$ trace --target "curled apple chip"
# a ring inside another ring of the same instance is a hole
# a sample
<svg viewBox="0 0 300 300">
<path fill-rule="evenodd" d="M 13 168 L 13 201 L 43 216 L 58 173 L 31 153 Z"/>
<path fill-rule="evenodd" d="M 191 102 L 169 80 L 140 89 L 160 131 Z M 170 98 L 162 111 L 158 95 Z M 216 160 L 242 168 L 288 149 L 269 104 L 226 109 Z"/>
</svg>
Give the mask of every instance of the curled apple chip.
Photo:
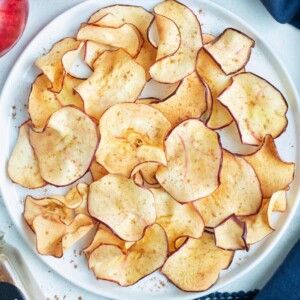
<svg viewBox="0 0 300 300">
<path fill-rule="evenodd" d="M 97 219 L 108 226 L 122 239 L 129 241 L 136 241 L 142 238 L 145 228 L 154 223 L 156 218 L 155 209 L 155 201 L 152 193 L 147 189 L 136 185 L 133 179 L 129 179 L 123 176 L 109 174 L 90 185 L 88 199 L 88 208 L 90 215 Z"/>
<path fill-rule="evenodd" d="M 91 16 L 88 22 L 91 23 L 98 21 L 99 19 L 108 14 L 111 14 L 124 24 L 126 23 L 135 25 L 134 26 L 138 29 L 142 36 L 144 42 L 136 59 L 136 62 L 144 68 L 146 72 L 146 79 L 149 80 L 150 79 L 149 70 L 152 64 L 155 62 L 157 51 L 149 41 L 148 36 L 148 30 L 153 21 L 153 15 L 142 7 L 129 5 L 113 5 L 101 9 L 95 13 Z"/>
<path fill-rule="evenodd" d="M 137 99 L 143 88 L 146 82 L 145 73 L 144 69 L 132 59 L 133 58 L 121 49 L 114 51 L 107 51 L 100 56 L 94 63 L 94 72 L 90 77 L 78 86 L 76 87 L 76 91 L 79 93 L 83 100 L 86 113 L 98 120 L 99 120 L 106 110 L 115 104 L 123 102 L 133 102 Z"/>
<path fill-rule="evenodd" d="M 169 135 L 165 143 L 167 159 L 167 167 L 160 166 L 156 174 L 156 178 L 161 185 L 173 198 L 182 203 L 194 201 L 200 198 L 210 195 L 219 185 L 219 176 L 222 158 L 222 152 L 218 134 L 208 128 L 200 121 L 193 119 L 182 122 Z"/>
<path fill-rule="evenodd" d="M 217 247 L 214 240 L 214 235 L 206 232 L 204 232 L 201 238 L 198 239 L 190 238 L 174 253 L 167 259 L 161 271 L 175 286 L 184 291 L 204 291 L 210 288 L 218 279 L 220 271 L 229 267 L 232 261 L 234 255 L 234 251 L 223 250 Z"/>
<path fill-rule="evenodd" d="M 202 35 L 203 45 L 205 45 L 209 43 L 215 39 L 216 37 L 214 35 L 206 33 L 203 33 Z"/>
<path fill-rule="evenodd" d="M 119 27 L 101 26 L 93 24 L 83 26 L 78 32 L 77 37 L 78 40 L 88 41 L 92 41 L 101 44 L 107 45 L 118 49 L 121 48 L 134 58 L 138 55 L 143 44 L 143 39 L 138 30 L 131 24 L 124 24 Z"/>
<path fill-rule="evenodd" d="M 237 72 L 241 70 L 248 62 L 250 58 L 251 52 L 251 48 L 253 48 L 255 44 L 254 40 L 245 34 L 235 29 L 231 28 L 226 28 L 222 34 L 212 41 L 204 46 L 204 47 L 212 56 L 219 65 L 225 74 L 229 75 Z"/>
<path fill-rule="evenodd" d="M 107 110 L 102 117 L 99 125 L 101 137 L 100 143 L 96 155 L 97 161 L 107 169 L 110 173 L 119 174 L 129 177 L 134 167 L 141 163 L 149 161 L 166 164 L 166 158 L 164 150 L 164 140 L 167 133 L 170 128 L 170 124 L 163 114 L 156 109 L 144 104 L 128 103 L 123 103 L 115 105 Z M 112 125 L 111 120 L 117 120 Z"/>
<path fill-rule="evenodd" d="M 135 283 L 144 277 L 152 273 L 163 265 L 167 257 L 168 251 L 168 244 L 164 230 L 160 225 L 155 224 L 146 229 L 143 238 L 132 245 L 128 248 L 125 247 L 125 242 L 123 242 L 124 246 L 122 247 L 115 244 L 100 244 L 100 246 L 91 252 L 89 259 L 89 266 L 93 271 L 96 277 L 100 279 L 116 282 L 122 286 L 128 286 Z"/>
<path fill-rule="evenodd" d="M 176 250 L 175 245 L 175 241 L 180 237 L 186 236 L 188 237 L 199 238 L 202 234 L 204 229 L 204 225 L 202 219 L 200 215 L 192 204 L 180 204 L 174 199 L 165 191 L 161 188 L 155 189 L 151 189 L 151 190 L 155 197 L 156 215 L 156 223 L 160 224 L 164 229 L 167 235 L 169 247 L 169 251 L 172 252 Z"/>
<path fill-rule="evenodd" d="M 216 245 L 218 247 L 227 250 L 237 250 L 248 249 L 246 241 L 247 231 L 246 223 L 239 220 L 235 215 L 232 215 L 226 219 L 215 228 L 214 230 Z"/>
<path fill-rule="evenodd" d="M 244 159 L 225 150 L 223 150 L 223 157 L 222 168 L 220 178 L 221 183 L 218 189 L 208 196 L 193 203 L 203 218 L 205 226 L 214 228 L 222 222 L 222 221 L 234 213 L 236 216 L 256 214 L 260 207 L 262 200 L 262 194 L 259 180 L 253 168 Z"/>
<path fill-rule="evenodd" d="M 78 47 L 72 50 L 67 51 L 62 57 L 62 62 L 63 68 L 66 74 L 67 74 L 71 71 L 72 67 L 76 60 L 79 55 L 80 57 L 81 50 L 82 50 L 84 46 L 84 42 L 81 42 L 78 46 Z"/>
<path fill-rule="evenodd" d="M 229 109 L 236 123 L 239 130 L 242 142 L 246 144 L 256 145 L 260 145 L 265 135 L 270 133 L 275 138 L 279 136 L 285 129 L 287 125 L 286 113 L 288 108 L 287 103 L 282 94 L 271 84 L 262 78 L 252 73 L 246 72 L 235 75 L 232 78 L 232 82 L 221 95 L 218 96 L 218 100 Z"/>
<path fill-rule="evenodd" d="M 231 124 L 233 119 L 227 109 L 218 101 L 217 97 L 227 86 L 230 82 L 232 76 L 227 76 L 221 69 L 211 56 L 203 49 L 201 49 L 198 55 L 196 69 L 201 78 L 204 80 L 209 87 L 212 95 L 213 100 L 212 107 L 212 112 L 208 121 L 207 124 L 208 127 L 214 129 L 219 129 Z"/>
<path fill-rule="evenodd" d="M 27 188 L 38 188 L 46 185 L 46 182 L 41 178 L 40 171 L 38 161 L 33 149 L 29 141 L 29 131 L 30 129 L 29 120 L 20 126 L 19 130 L 19 134 L 17 143 L 8 162 L 8 174 L 11 180 L 16 183 L 21 185 Z"/>
<path fill-rule="evenodd" d="M 251 164 L 257 174 L 259 181 L 260 181 L 263 195 L 264 198 L 269 198 L 277 191 L 286 189 L 291 182 L 293 181 L 294 177 L 295 163 L 286 162 L 282 161 L 278 153 L 274 140 L 271 135 L 266 135 L 261 146 L 255 153 L 248 155 L 244 156 L 245 160 L 250 164 Z"/>
<path fill-rule="evenodd" d="M 192 74 L 183 79 L 176 92 L 167 98 L 160 102 L 151 104 L 151 106 L 161 111 L 170 122 L 173 128 L 183 121 L 188 119 L 195 118 L 200 118 L 203 113 L 207 110 L 207 94 L 206 87 L 201 79 L 197 73 L 193 72 Z"/>
<path fill-rule="evenodd" d="M 61 103 L 57 99 L 54 93 L 49 90 L 51 87 L 51 83 L 48 79 L 46 75 L 39 75 L 36 79 L 32 86 L 28 101 L 28 112 L 30 116 L 32 124 L 35 129 L 39 131 L 43 129 L 46 125 L 49 118 L 53 113 L 62 107 Z"/>
<path fill-rule="evenodd" d="M 30 132 L 30 142 L 36 154 L 39 164 L 41 176 L 48 183 L 58 186 L 65 186 L 81 178 L 87 171 L 92 161 L 98 142 L 97 130 L 95 124 L 88 116 L 78 109 L 70 106 L 66 106 L 55 112 L 50 118 L 46 127 L 43 132 L 39 133 L 32 130 Z"/>
<path fill-rule="evenodd" d="M 142 185 L 145 180 L 149 185 L 154 185 L 158 183 L 155 177 L 155 175 L 160 164 L 156 162 L 147 161 L 140 164 L 139 164 L 135 167 L 134 168 L 131 173 L 131 177 L 135 176 L 136 174 L 138 177 L 135 181 L 137 184 L 137 179 Z M 141 179 L 140 177 L 141 175 Z"/>
<path fill-rule="evenodd" d="M 61 90 L 65 73 L 66 73 L 63 66 L 62 59 L 65 53 L 72 50 L 78 49 L 81 42 L 76 40 L 75 38 L 65 38 L 55 44 L 54 45 L 49 52 L 49 53 L 37 59 L 35 63 L 38 68 L 44 73 L 52 84 L 49 89 L 54 92 L 58 92 Z"/>
<path fill-rule="evenodd" d="M 89 216 L 82 214 L 78 214 L 71 223 L 67 225 L 63 223 L 57 215 L 49 214 L 42 214 L 34 218 L 32 225 L 35 232 L 37 241 L 36 245 L 38 253 L 42 255 L 50 255 L 56 257 L 62 257 L 65 252 L 75 243 L 91 230 L 94 226 L 94 222 Z"/>
<path fill-rule="evenodd" d="M 83 82 L 85 80 L 74 77 L 69 74 L 67 74 L 64 78 L 63 85 L 61 91 L 55 95 L 56 98 L 62 106 L 66 106 L 71 105 L 75 106 L 82 110 L 83 110 L 83 102 L 81 98 L 76 92 L 74 88 Z"/>
<path fill-rule="evenodd" d="M 187 6 L 175 1 L 172 0 L 159 3 L 154 9 L 155 14 L 169 19 L 175 23 L 177 27 L 174 33 L 169 35 L 171 40 L 170 42 L 162 40 L 166 43 L 173 42 L 174 37 L 177 33 L 177 28 L 179 29 L 180 39 L 180 46 L 176 52 L 165 57 L 162 57 L 155 62 L 150 69 L 151 76 L 157 81 L 165 83 L 174 83 L 184 78 L 195 70 L 197 53 L 202 46 L 202 38 L 200 25 L 198 20 L 194 13 Z M 158 27 L 160 38 L 167 33 L 161 33 L 161 30 L 166 30 L 166 26 L 160 28 Z"/>
<path fill-rule="evenodd" d="M 99 164 L 95 159 L 90 166 L 90 171 L 93 178 L 93 181 L 96 181 L 100 179 L 109 173 L 108 172 L 101 164 Z"/>
<path fill-rule="evenodd" d="M 275 198 L 274 202 L 275 201 L 273 209 L 274 212 L 282 212 L 286 211 L 287 207 L 287 197 L 286 192 L 285 190 L 281 190 L 277 192 L 275 192 L 272 196 L 272 198 Z"/>
</svg>

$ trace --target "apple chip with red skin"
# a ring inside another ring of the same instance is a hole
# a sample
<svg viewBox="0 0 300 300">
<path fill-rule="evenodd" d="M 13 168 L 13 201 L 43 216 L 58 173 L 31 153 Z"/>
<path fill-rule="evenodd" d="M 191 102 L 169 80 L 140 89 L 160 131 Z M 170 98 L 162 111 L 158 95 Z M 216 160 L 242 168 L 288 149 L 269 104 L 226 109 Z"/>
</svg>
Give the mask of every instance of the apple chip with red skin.
<svg viewBox="0 0 300 300">
<path fill-rule="evenodd" d="M 66 106 L 55 112 L 50 118 L 46 127 L 43 132 L 39 133 L 32 130 L 30 132 L 30 142 L 36 154 L 39 164 L 41 176 L 48 183 L 58 186 L 65 186 L 81 178 L 87 171 L 93 159 L 98 142 L 97 130 L 93 121 L 85 114 L 77 108 L 70 106 Z"/>
<path fill-rule="evenodd" d="M 216 37 L 214 35 L 206 33 L 203 33 L 202 35 L 203 45 L 205 45 L 209 43 L 215 39 Z"/>
<path fill-rule="evenodd" d="M 120 241 L 106 244 L 102 243 L 90 253 L 88 261 L 89 261 L 89 266 L 93 271 L 96 277 L 100 279 L 116 282 L 121 286 L 128 286 L 132 285 L 144 277 L 152 273 L 162 266 L 167 258 L 168 250 L 168 244 L 165 232 L 161 226 L 157 224 L 154 224 L 146 229 L 143 238 L 132 244 L 127 248 L 124 241 L 122 246 L 116 244 L 122 242 Z"/>
<path fill-rule="evenodd" d="M 253 48 L 255 44 L 254 40 L 248 36 L 241 32 L 235 29 L 231 28 L 226 28 L 222 34 L 212 41 L 204 46 L 204 47 L 211 55 L 214 59 L 219 65 L 226 75 L 230 75 L 239 71 L 247 64 L 250 58 L 251 52 L 251 48 Z"/>
<path fill-rule="evenodd" d="M 91 16 L 88 22 L 92 23 L 96 22 L 104 16 L 108 14 L 111 14 L 119 20 L 123 24 L 131 24 L 135 26 L 141 34 L 144 42 L 136 59 L 136 62 L 144 68 L 146 72 L 146 79 L 148 80 L 151 78 L 149 74 L 149 70 L 152 65 L 155 61 L 157 52 L 156 48 L 149 42 L 148 35 L 148 30 L 153 21 L 154 17 L 153 15 L 142 7 L 129 5 L 113 5 L 101 9 L 95 13 Z"/>
<path fill-rule="evenodd" d="M 175 245 L 175 241 L 180 237 L 186 236 L 189 237 L 197 238 L 201 237 L 204 229 L 204 225 L 202 219 L 200 215 L 192 204 L 188 203 L 183 205 L 179 203 L 174 199 L 165 191 L 161 188 L 156 189 L 154 188 L 151 190 L 155 197 L 156 215 L 156 223 L 160 224 L 164 229 L 167 235 L 168 239 L 169 247 L 169 251 L 172 252 L 176 250 Z"/>
<path fill-rule="evenodd" d="M 100 56 L 94 63 L 94 71 L 89 78 L 75 88 L 84 101 L 84 107 L 87 114 L 99 120 L 105 111 L 115 104 L 123 102 L 133 102 L 137 99 L 145 85 L 146 81 L 144 69 L 132 59 L 133 58 L 121 49 L 114 51 L 107 51 Z"/>
<path fill-rule="evenodd" d="M 226 108 L 218 101 L 217 97 L 227 86 L 230 82 L 232 76 L 227 76 L 220 68 L 213 58 L 208 54 L 204 48 L 199 51 L 197 61 L 196 70 L 200 76 L 209 87 L 212 95 L 213 100 L 212 107 L 212 111 L 207 123 L 207 127 L 214 129 L 219 129 L 229 125 L 233 121 L 232 117 Z"/>
<path fill-rule="evenodd" d="M 241 250 L 245 249 L 248 250 L 247 243 L 246 244 L 247 228 L 246 223 L 241 221 L 234 215 L 232 215 L 226 219 L 215 228 L 214 231 L 215 236 L 216 246 L 225 250 Z"/>
<path fill-rule="evenodd" d="M 266 135 L 264 139 L 263 143 L 259 149 L 252 154 L 244 156 L 244 159 L 250 164 L 251 164 L 255 171 L 261 184 L 262 192 L 264 198 L 269 198 L 276 192 L 280 190 L 286 189 L 293 180 L 294 176 L 295 165 L 294 163 L 286 162 L 282 161 L 278 153 L 274 140 L 271 135 Z"/>
<path fill-rule="evenodd" d="M 225 250 L 218 248 L 215 244 L 214 235 L 206 232 L 204 232 L 200 239 L 189 238 L 176 252 L 169 256 L 161 270 L 161 271 L 175 286 L 184 291 L 204 291 L 208 289 L 218 280 L 220 271 L 229 267 L 233 259 L 234 251 Z"/>
<path fill-rule="evenodd" d="M 133 179 L 129 179 L 120 175 L 109 174 L 90 185 L 88 197 L 88 208 L 90 215 L 97 219 L 109 227 L 122 239 L 128 241 L 136 241 L 142 238 L 145 228 L 154 223 L 156 218 L 155 207 L 155 200 L 151 191 L 143 187 L 136 185 Z"/>
<path fill-rule="evenodd" d="M 48 79 L 46 75 L 39 75 L 36 79 L 32 86 L 28 101 L 28 112 L 30 116 L 32 124 L 36 131 L 41 131 L 45 127 L 50 116 L 56 111 L 62 107 L 62 105 L 57 99 L 55 94 L 49 90 L 51 87 L 51 83 Z"/>
<path fill-rule="evenodd" d="M 50 255 L 56 257 L 62 257 L 65 252 L 75 243 L 90 231 L 94 226 L 94 221 L 88 216 L 84 214 L 78 214 L 71 223 L 67 225 L 61 221 L 59 215 L 47 214 L 42 214 L 35 217 L 32 224 L 33 229 L 36 235 L 36 239 L 37 241 L 36 245 L 38 253 L 42 255 Z"/>
<path fill-rule="evenodd" d="M 169 135 L 165 143 L 167 159 L 167 167 L 160 166 L 156 174 L 156 178 L 160 184 L 173 198 L 182 203 L 190 202 L 209 195 L 219 187 L 219 175 L 221 167 L 222 156 L 222 152 L 218 134 L 208 128 L 199 120 L 192 119 L 183 122 L 174 129 Z"/>
<path fill-rule="evenodd" d="M 193 72 L 192 74 L 183 79 L 183 80 L 177 89 L 175 93 L 159 102 L 151 104 L 151 106 L 161 111 L 170 122 L 173 128 L 185 120 L 193 118 L 200 118 L 207 109 L 207 91 L 205 85 L 197 73 Z"/>
<path fill-rule="evenodd" d="M 46 185 L 46 182 L 42 179 L 37 158 L 31 145 L 30 146 L 29 137 L 30 123 L 28 121 L 20 126 L 18 140 L 16 145 L 10 158 L 8 162 L 8 174 L 10 178 L 13 182 L 21 185 L 27 188 L 38 188 Z"/>
<path fill-rule="evenodd" d="M 136 166 L 131 173 L 131 177 L 135 177 L 135 181 L 138 185 L 138 182 L 142 184 L 143 186 L 144 181 L 150 185 L 154 185 L 158 184 L 158 183 L 155 177 L 157 170 L 160 164 L 156 162 L 146 161 L 148 162 L 144 162 Z"/>
<path fill-rule="evenodd" d="M 144 104 L 128 103 L 122 103 L 115 105 L 106 111 L 102 117 L 99 124 L 101 139 L 96 155 L 97 161 L 111 173 L 117 174 L 121 174 L 129 178 L 134 167 L 142 163 L 151 161 L 166 165 L 166 156 L 164 150 L 164 140 L 166 135 L 170 128 L 170 124 L 163 114 L 156 109 Z M 112 125 L 111 120 L 117 120 Z"/>
<path fill-rule="evenodd" d="M 215 227 L 228 217 L 233 214 L 237 216 L 245 215 L 249 215 L 257 213 L 261 205 L 262 199 L 262 194 L 259 180 L 254 170 L 249 163 L 241 157 L 235 155 L 223 149 L 223 157 L 222 168 L 220 178 L 221 183 L 218 189 L 208 196 L 193 203 L 201 215 L 206 227 Z"/>
<path fill-rule="evenodd" d="M 234 119 L 239 130 L 242 142 L 246 144 L 256 145 L 260 145 L 265 135 L 269 134 L 276 138 L 285 130 L 287 123 L 286 113 L 288 108 L 286 101 L 281 93 L 271 84 L 262 78 L 252 73 L 245 72 L 236 75 L 232 77 L 232 82 L 221 95 L 217 96 L 219 101 L 228 108 Z"/>
<path fill-rule="evenodd" d="M 159 3 L 154 9 L 154 13 L 169 19 L 174 22 L 177 28 L 174 27 L 174 33 L 169 35 L 172 43 L 179 29 L 180 39 L 180 45 L 177 51 L 173 55 L 172 53 L 164 57 L 159 58 L 150 68 L 150 73 L 153 79 L 160 82 L 167 83 L 174 83 L 181 80 L 194 71 L 195 67 L 197 54 L 202 45 L 202 38 L 200 25 L 198 20 L 194 13 L 187 6 L 172 0 Z M 166 33 L 159 31 L 159 35 L 163 37 Z M 165 26 L 161 28 L 158 25 L 158 30 L 165 30 Z M 169 43 L 166 39 L 165 43 Z"/>
<path fill-rule="evenodd" d="M 76 40 L 75 38 L 65 38 L 55 44 L 54 45 L 49 52 L 49 53 L 37 59 L 35 63 L 38 68 L 44 73 L 52 84 L 50 87 L 51 91 L 56 92 L 56 93 L 60 91 L 62 87 L 63 81 L 65 74 L 70 70 L 64 70 L 62 59 L 65 53 L 69 51 L 78 49 L 81 42 Z"/>
</svg>

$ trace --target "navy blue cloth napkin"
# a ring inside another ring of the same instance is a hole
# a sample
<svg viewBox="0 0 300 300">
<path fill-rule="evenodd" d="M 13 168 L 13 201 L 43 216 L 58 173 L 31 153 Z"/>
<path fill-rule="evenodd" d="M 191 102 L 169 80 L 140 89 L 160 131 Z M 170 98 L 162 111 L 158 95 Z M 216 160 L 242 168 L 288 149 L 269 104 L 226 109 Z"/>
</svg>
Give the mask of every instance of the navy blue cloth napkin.
<svg viewBox="0 0 300 300">
<path fill-rule="evenodd" d="M 300 0 L 261 0 L 261 1 L 265 6 L 270 13 L 278 22 L 283 23 L 291 23 L 289 24 L 296 26 L 294 27 L 300 28 Z"/>
</svg>

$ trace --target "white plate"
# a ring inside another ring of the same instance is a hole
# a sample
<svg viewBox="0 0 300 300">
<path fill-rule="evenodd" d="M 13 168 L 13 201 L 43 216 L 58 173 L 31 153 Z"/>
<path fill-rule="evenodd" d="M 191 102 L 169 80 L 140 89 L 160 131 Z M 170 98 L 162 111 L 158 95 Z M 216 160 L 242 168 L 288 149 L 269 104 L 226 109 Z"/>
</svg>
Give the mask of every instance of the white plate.
<svg viewBox="0 0 300 300">
<path fill-rule="evenodd" d="M 116 4 L 124 4 L 141 5 L 141 0 L 90 0 L 79 4 L 56 18 L 37 35 L 24 51 L 15 65 L 2 91 L 0 117 L 0 124 L 2 139 L 0 153 L 0 181 L 3 198 L 11 217 L 21 234 L 35 252 L 35 241 L 33 235 L 24 222 L 22 216 L 24 195 L 29 194 L 38 197 L 65 192 L 64 190 L 53 187 L 48 187 L 36 190 L 27 190 L 12 183 L 7 175 L 6 167 L 9 156 L 15 144 L 18 132 L 18 126 L 28 118 L 24 105 L 26 104 L 31 85 L 39 71 L 34 66 L 35 59 L 50 49 L 53 43 L 64 37 L 74 35 L 81 22 L 85 21 L 93 12 L 105 6 Z M 229 270 L 222 271 L 220 279 L 210 290 L 204 293 L 184 293 L 168 283 L 166 279 L 157 272 L 147 277 L 132 287 L 122 288 L 115 284 L 95 279 L 91 271 L 89 271 L 84 256 L 74 255 L 73 249 L 79 249 L 79 243 L 61 259 L 39 256 L 45 263 L 62 276 L 84 289 L 106 297 L 117 299 L 174 299 L 193 299 L 218 290 L 241 277 L 252 269 L 268 255 L 287 228 L 299 202 L 298 191 L 299 173 L 297 170 L 294 183 L 289 193 L 289 203 L 287 212 L 277 217 L 275 224 L 276 232 L 260 243 L 251 248 L 250 253 L 237 252 L 234 260 Z M 276 56 L 259 35 L 248 25 L 236 16 L 207 0 L 189 0 L 183 2 L 193 9 L 200 20 L 204 32 L 218 35 L 227 27 L 234 27 L 244 32 L 256 40 L 256 45 L 247 69 L 267 79 L 281 90 L 289 103 L 289 110 L 288 115 L 289 125 L 286 131 L 276 142 L 283 159 L 300 164 L 297 154 L 300 133 L 299 114 L 299 109 L 296 92 L 291 80 L 284 67 Z M 236 135 L 236 130 L 232 127 L 222 131 L 222 144 L 232 150 L 242 151 L 246 149 L 236 149 L 232 140 L 228 138 L 228 131 L 233 131 Z M 150 11 L 160 0 L 143 0 L 143 6 Z M 83 180 L 90 180 L 88 174 Z M 74 263 L 69 262 L 74 259 Z M 78 267 L 74 268 L 75 263 Z"/>
</svg>

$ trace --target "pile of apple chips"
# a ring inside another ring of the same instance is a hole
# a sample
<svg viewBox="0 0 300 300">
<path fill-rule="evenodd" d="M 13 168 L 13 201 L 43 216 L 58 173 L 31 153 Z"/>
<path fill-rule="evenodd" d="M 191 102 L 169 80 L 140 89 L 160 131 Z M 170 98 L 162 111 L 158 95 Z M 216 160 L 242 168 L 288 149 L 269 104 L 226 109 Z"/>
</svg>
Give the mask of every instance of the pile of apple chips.
<svg viewBox="0 0 300 300">
<path fill-rule="evenodd" d="M 25 200 L 24 218 L 36 236 L 36 247 L 40 254 L 61 257 L 72 245 L 97 225 L 97 230 L 92 242 L 84 248 L 89 267 L 98 278 L 115 282 L 123 286 L 131 285 L 158 269 L 179 288 L 185 291 L 205 291 L 217 281 L 220 271 L 229 268 L 236 250 L 247 250 L 272 232 L 272 211 L 284 212 L 287 205 L 286 193 L 294 175 L 294 164 L 281 161 L 274 141 L 287 127 L 287 104 L 282 94 L 266 80 L 245 70 L 254 42 L 251 38 L 236 29 L 228 28 L 217 37 L 202 33 L 198 19 L 188 7 L 174 0 L 160 3 L 154 9 L 153 14 L 140 7 L 119 5 L 103 8 L 92 15 L 88 21 L 80 26 L 76 38 L 65 38 L 56 43 L 47 54 L 37 59 L 35 64 L 42 72 L 33 83 L 28 105 L 30 119 L 21 125 L 18 141 L 8 163 L 8 172 L 12 181 L 26 188 L 35 189 L 46 185 L 67 186 L 77 181 L 88 172 L 92 173 L 93 183 L 79 183 L 64 196 L 56 195 L 41 199 L 36 199 L 28 195 Z M 234 122 L 239 132 L 241 143 L 257 146 L 257 150 L 247 155 L 237 155 L 223 148 L 217 130 Z M 174 84 L 174 91 L 162 99 L 152 98 L 142 99 L 138 97 L 150 79 L 166 85 Z M 69 72 L 84 48 L 84 62 L 91 68 L 92 74 L 86 79 L 75 78 Z M 156 44 L 149 28 L 156 24 L 160 41 Z"/>
</svg>

